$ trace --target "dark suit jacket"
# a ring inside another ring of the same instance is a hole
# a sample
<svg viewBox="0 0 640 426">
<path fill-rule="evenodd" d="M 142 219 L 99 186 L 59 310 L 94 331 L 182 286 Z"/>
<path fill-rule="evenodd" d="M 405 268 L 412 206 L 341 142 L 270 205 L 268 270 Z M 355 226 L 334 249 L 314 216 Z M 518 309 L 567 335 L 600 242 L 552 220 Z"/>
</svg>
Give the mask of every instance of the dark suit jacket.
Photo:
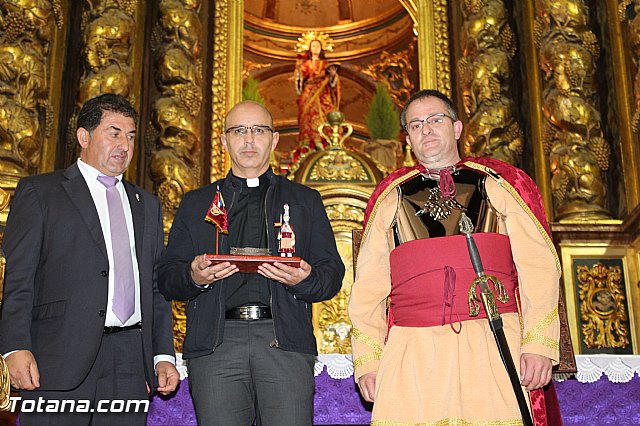
<svg viewBox="0 0 640 426">
<path fill-rule="evenodd" d="M 75 163 L 66 170 L 22 178 L 18 184 L 5 229 L 3 247 L 7 262 L 5 271 L 4 294 L 0 316 L 0 354 L 19 349 L 32 350 L 40 372 L 40 390 L 67 390 L 78 386 L 87 375 L 98 352 L 105 322 L 108 293 L 108 257 L 98 214 L 88 187 L 78 167 Z M 124 181 L 132 212 L 140 286 L 144 364 L 149 385 L 157 387 L 152 356 L 160 354 L 173 354 L 171 305 L 158 293 L 154 265 L 163 252 L 163 233 L 160 201 L 144 190 Z"/>
<path fill-rule="evenodd" d="M 337 249 L 333 232 L 318 191 L 275 175 L 268 170 L 269 186 L 266 193 L 264 206 L 268 244 L 274 256 L 278 256 L 277 229 L 274 224 L 280 221 L 284 202 L 290 205 L 291 222 L 296 234 L 295 255 L 305 259 L 312 267 L 311 274 L 295 286 L 288 286 L 269 280 L 272 314 L 274 318 L 274 345 L 284 350 L 317 355 L 316 339 L 313 333 L 312 303 L 330 299 L 340 290 L 345 269 Z M 216 227 L 203 220 L 216 193 L 216 188 L 221 188 L 230 215 L 234 214 L 235 201 L 242 190 L 241 180 L 230 173 L 226 178 L 190 192 L 185 195 L 177 212 L 170 233 L 168 247 L 159 264 L 159 289 L 169 299 L 190 301 L 187 307 L 187 330 L 184 345 L 183 357 L 187 359 L 208 355 L 223 342 L 224 326 L 224 282 L 240 279 L 238 274 L 215 283 L 207 289 L 198 286 L 192 281 L 190 265 L 196 255 L 216 252 Z M 222 234 L 219 238 L 219 253 L 229 254 L 230 249 L 229 236 Z"/>
</svg>

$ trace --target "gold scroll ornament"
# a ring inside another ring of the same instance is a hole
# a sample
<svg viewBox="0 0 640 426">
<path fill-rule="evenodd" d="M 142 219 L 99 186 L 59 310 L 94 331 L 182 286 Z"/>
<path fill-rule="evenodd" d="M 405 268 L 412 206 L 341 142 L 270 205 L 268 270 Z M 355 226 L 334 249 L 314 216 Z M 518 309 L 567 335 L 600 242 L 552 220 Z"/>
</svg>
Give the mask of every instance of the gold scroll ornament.
<svg viewBox="0 0 640 426">
<path fill-rule="evenodd" d="M 576 268 L 579 289 L 580 309 L 582 324 L 582 337 L 586 346 L 590 348 L 626 348 L 629 344 L 629 330 L 627 325 L 628 317 L 625 307 L 625 296 L 622 281 L 622 272 L 619 266 L 608 266 L 598 263 L 589 268 L 583 265 Z"/>
</svg>

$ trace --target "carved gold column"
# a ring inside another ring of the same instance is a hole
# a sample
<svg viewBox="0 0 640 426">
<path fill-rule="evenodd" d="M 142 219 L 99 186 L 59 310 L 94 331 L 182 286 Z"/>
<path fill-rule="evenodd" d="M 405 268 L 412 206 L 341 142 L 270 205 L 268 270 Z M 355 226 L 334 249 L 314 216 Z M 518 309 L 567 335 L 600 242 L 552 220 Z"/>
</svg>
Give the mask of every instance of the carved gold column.
<svg viewBox="0 0 640 426">
<path fill-rule="evenodd" d="M 460 3 L 464 19 L 462 31 L 462 57 L 457 64 L 463 93 L 464 109 L 470 120 L 464 129 L 463 144 L 465 155 L 493 157 L 518 166 L 523 149 L 523 133 L 515 118 L 513 100 L 509 98 L 512 62 L 516 49 L 514 35 L 507 21 L 507 12 L 503 0 L 478 0 Z"/>
<path fill-rule="evenodd" d="M 224 126 L 224 118 L 228 110 L 242 99 L 242 75 L 244 2 L 240 0 L 222 0 L 215 2 L 213 57 L 211 147 L 211 172 L 210 179 L 213 181 L 223 176 L 230 167 L 229 156 L 223 152 L 220 140 L 220 136 Z"/>
<path fill-rule="evenodd" d="M 523 53 L 525 73 L 525 79 L 528 83 L 527 111 L 531 125 L 531 138 L 529 142 L 531 146 L 534 160 L 534 179 L 540 191 L 548 220 L 552 221 L 554 217 L 553 210 L 553 202 L 551 194 L 549 164 L 543 148 L 543 130 L 544 117 L 542 111 L 542 78 L 539 64 L 538 51 L 534 38 L 535 14 L 533 2 L 528 1 L 514 3 L 514 9 L 521 15 L 522 31 L 521 49 Z"/>
<path fill-rule="evenodd" d="M 563 1 L 535 0 L 536 17 L 535 30 L 537 43 L 539 47 L 540 66 L 545 74 L 545 84 L 543 94 L 543 110 L 545 117 L 543 142 L 545 151 L 549 155 L 552 191 L 556 216 L 556 220 L 595 220 L 608 218 L 609 214 L 605 205 L 607 186 L 604 172 L 608 169 L 609 144 L 603 137 L 600 113 L 597 104 L 596 72 L 599 49 L 594 33 L 589 29 L 588 9 L 583 0 Z"/>
<path fill-rule="evenodd" d="M 618 16 L 620 21 L 625 23 L 625 26 L 628 31 L 629 39 L 629 44 L 632 49 L 630 56 L 635 66 L 635 70 L 633 92 L 634 106 L 632 107 L 633 113 L 633 129 L 637 134 L 640 130 L 640 5 L 637 0 L 619 0 L 617 1 L 607 1 L 607 7 L 608 17 L 611 18 L 610 12 L 612 7 L 616 7 L 614 16 Z M 613 27 L 620 32 L 620 26 Z M 616 19 L 616 22 L 609 25 L 614 25 L 618 23 Z M 624 55 L 621 62 L 624 63 Z"/>
<path fill-rule="evenodd" d="M 138 4 L 137 0 L 88 0 L 84 3 L 81 21 L 82 45 L 80 60 L 83 64 L 75 110 L 67 125 L 67 157 L 64 162 L 68 164 L 74 161 L 78 146 L 75 134 L 77 115 L 83 103 L 92 98 L 105 93 L 114 93 L 127 97 L 138 110 L 140 105 L 139 98 L 142 76 L 142 62 L 144 18 L 144 3 Z M 127 179 L 135 181 L 137 159 L 138 153 L 134 151 L 134 157 L 126 174 Z"/>
<path fill-rule="evenodd" d="M 449 50 L 447 0 L 400 0 L 416 24 L 418 36 L 418 54 L 420 81 L 420 89 L 437 89 L 451 97 L 451 84 Z"/>
<path fill-rule="evenodd" d="M 40 163 L 38 169 L 38 173 L 43 173 L 55 170 L 55 159 L 57 147 L 60 142 L 59 135 L 60 120 L 57 119 L 60 113 L 60 107 L 63 96 L 63 86 L 57 82 L 62 81 L 62 77 L 64 70 L 64 60 L 67 50 L 67 37 L 63 28 L 69 25 L 68 18 L 64 19 L 69 13 L 69 0 L 52 1 L 53 12 L 56 24 L 55 29 L 55 35 L 52 42 L 48 60 L 47 59 L 48 91 L 46 105 L 45 134 Z"/>
<path fill-rule="evenodd" d="M 3 290 L 6 260 L 4 253 L 1 247 L 3 238 L 3 234 L 0 234 L 0 305 L 3 297 Z M 3 213 L 5 218 L 8 214 L 11 195 L 6 191 L 0 188 L 0 212 Z"/>
<path fill-rule="evenodd" d="M 630 213 L 640 202 L 640 135 L 640 0 L 607 0 L 606 3 L 610 45 L 613 67 L 613 73 L 616 77 L 612 82 L 616 93 L 615 98 L 619 121 L 621 164 L 621 168 L 624 178 L 627 205 L 627 209 Z M 627 64 L 627 55 L 624 38 L 627 34 L 631 49 L 628 54 L 635 67 L 635 75 L 633 85 L 630 80 L 628 70 L 633 68 L 632 64 Z M 629 17 L 626 11 L 628 6 L 633 12 Z"/>
<path fill-rule="evenodd" d="M 49 160 L 50 152 L 44 143 L 45 139 L 50 135 L 55 124 L 54 115 L 56 103 L 48 102 L 49 94 L 58 93 L 59 84 L 51 82 L 53 44 L 60 39 L 59 30 L 63 23 L 62 9 L 59 1 L 41 1 L 16 0 L 0 2 L 0 188 L 12 193 L 21 177 L 38 172 L 43 156 Z M 0 224 L 5 224 L 7 211 L 0 213 Z"/>
<path fill-rule="evenodd" d="M 9 409 L 10 405 L 10 378 L 8 370 L 4 360 L 4 357 L 0 356 L 0 411 L 5 411 Z M 0 246 L 0 304 L 2 300 L 4 277 L 6 261 L 2 248 Z M 0 211 L 7 210 L 10 198 L 10 195 L 1 188 L 0 189 Z"/>
<path fill-rule="evenodd" d="M 183 194 L 196 188 L 200 182 L 201 124 L 202 101 L 203 97 L 201 47 L 202 41 L 202 27 L 198 14 L 201 2 L 195 1 L 188 3 L 175 0 L 162 0 L 159 4 L 158 18 L 155 25 L 152 46 L 154 65 L 153 71 L 158 94 L 151 106 L 151 123 L 156 132 L 154 143 L 156 149 L 152 154 L 149 169 L 154 188 L 163 205 L 165 235 L 169 230 Z"/>
<path fill-rule="evenodd" d="M 199 15 L 201 4 L 199 0 L 184 1 L 172 0 L 160 0 L 158 7 L 158 16 L 154 26 L 152 43 L 153 71 L 157 94 L 151 105 L 151 127 L 155 149 L 151 156 L 149 167 L 149 173 L 154 185 L 154 191 L 160 199 L 163 205 L 164 232 L 167 237 L 182 198 L 185 193 L 198 187 L 201 181 L 202 129 L 203 78 L 202 73 L 202 26 Z M 186 328 L 185 302 L 173 302 L 174 328 L 174 340 L 176 351 L 181 352 Z"/>
</svg>

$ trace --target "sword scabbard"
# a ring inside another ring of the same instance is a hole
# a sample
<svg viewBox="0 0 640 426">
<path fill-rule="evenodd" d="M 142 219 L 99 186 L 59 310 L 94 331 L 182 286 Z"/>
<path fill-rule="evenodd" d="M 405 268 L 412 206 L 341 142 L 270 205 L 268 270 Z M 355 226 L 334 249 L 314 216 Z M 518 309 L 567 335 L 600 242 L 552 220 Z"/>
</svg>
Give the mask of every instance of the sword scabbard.
<svg viewBox="0 0 640 426">
<path fill-rule="evenodd" d="M 478 315 L 477 297 L 476 288 L 480 288 L 480 298 L 485 309 L 491 330 L 496 342 L 497 348 L 514 391 L 523 422 L 525 426 L 534 426 L 526 401 L 509 348 L 507 340 L 504 332 L 502 320 L 496 304 L 496 293 L 499 301 L 506 303 L 508 296 L 501 282 L 495 277 L 484 273 L 479 252 L 471 234 L 473 228 L 471 220 L 462 212 L 460 222 L 460 229 L 466 238 L 471 262 L 477 275 L 469 290 L 470 317 Z M 493 288 L 489 287 L 488 281 L 493 282 Z"/>
</svg>

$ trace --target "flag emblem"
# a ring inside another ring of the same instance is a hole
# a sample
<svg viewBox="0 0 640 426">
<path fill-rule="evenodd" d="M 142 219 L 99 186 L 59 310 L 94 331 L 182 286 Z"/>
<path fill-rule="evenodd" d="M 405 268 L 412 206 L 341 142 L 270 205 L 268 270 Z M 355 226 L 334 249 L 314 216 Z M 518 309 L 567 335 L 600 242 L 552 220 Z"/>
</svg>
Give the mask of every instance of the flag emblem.
<svg viewBox="0 0 640 426">
<path fill-rule="evenodd" d="M 223 197 L 221 192 L 218 186 L 213 200 L 209 208 L 205 217 L 206 221 L 214 224 L 217 228 L 219 232 L 224 234 L 228 234 L 228 229 L 227 214 Z"/>
</svg>

